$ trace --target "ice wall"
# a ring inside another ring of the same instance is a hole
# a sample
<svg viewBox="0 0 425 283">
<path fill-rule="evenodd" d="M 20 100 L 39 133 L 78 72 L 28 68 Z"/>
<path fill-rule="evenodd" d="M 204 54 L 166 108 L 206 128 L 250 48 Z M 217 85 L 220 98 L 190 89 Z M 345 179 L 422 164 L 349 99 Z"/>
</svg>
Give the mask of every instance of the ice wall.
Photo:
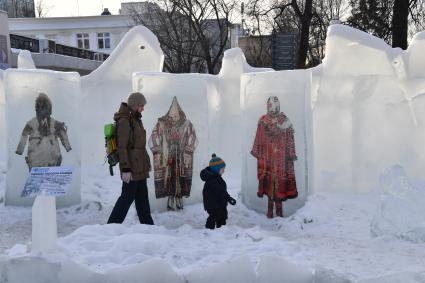
<svg viewBox="0 0 425 283">
<path fill-rule="evenodd" d="M 383 41 L 368 34 L 342 25 L 334 25 L 329 28 L 327 40 L 327 52 L 323 65 L 313 70 L 312 103 L 313 109 L 315 156 L 314 154 L 315 190 L 368 192 L 377 186 L 378 176 L 382 170 L 392 164 L 401 164 L 412 176 L 420 176 L 425 160 L 425 155 L 421 145 L 425 142 L 424 133 L 424 115 L 421 109 L 425 102 L 422 95 L 425 91 L 425 56 L 419 51 L 424 42 L 423 34 L 417 34 L 407 51 L 392 48 Z"/>
<path fill-rule="evenodd" d="M 74 177 L 67 196 L 57 198 L 58 207 L 68 206 L 80 202 L 81 166 L 80 138 L 82 134 L 79 126 L 80 112 L 79 108 L 80 80 L 78 73 L 69 73 L 41 70 L 8 69 L 5 73 L 4 80 L 4 85 L 6 101 L 7 143 L 8 163 L 6 205 L 32 205 L 33 199 L 29 198 L 21 198 L 20 196 L 29 173 L 28 167 L 25 160 L 27 153 L 29 140 L 22 155 L 17 155 L 15 152 L 21 139 L 21 134 L 29 121 L 35 118 L 35 100 L 41 92 L 47 94 L 52 103 L 52 113 L 51 117 L 60 122 L 64 122 L 67 128 L 67 133 L 72 150 L 68 153 L 61 144 L 62 165 L 72 166 L 74 170 Z M 40 144 L 46 145 L 41 138 Z"/>
<path fill-rule="evenodd" d="M 137 71 L 156 72 L 162 71 L 164 57 L 158 41 L 154 34 L 144 26 L 136 26 L 127 33 L 107 60 L 97 69 L 87 76 L 82 77 L 81 128 L 84 132 L 82 136 L 83 150 L 83 164 L 89 166 L 103 164 L 105 156 L 103 128 L 104 125 L 113 121 L 113 115 L 118 109 L 121 102 L 126 100 L 132 89 L 132 74 Z"/>
<path fill-rule="evenodd" d="M 215 76 L 195 74 L 173 74 L 159 73 L 153 74 L 139 73 L 135 73 L 133 77 L 133 90 L 138 91 L 144 94 L 147 100 L 147 104 L 144 111 L 142 120 L 147 133 L 147 140 L 151 135 L 153 130 L 159 118 L 166 115 L 172 103 L 174 97 L 176 97 L 181 108 L 185 114 L 187 119 L 192 123 L 196 133 L 198 144 L 194 153 L 193 174 L 193 179 L 191 194 L 189 198 L 184 200 L 185 205 L 202 201 L 202 192 L 203 184 L 199 177 L 200 171 L 206 167 L 211 157 L 211 151 L 212 145 L 210 141 L 208 97 L 211 92 L 214 96 L 215 84 Z M 152 171 L 151 176 L 148 180 L 150 202 L 152 210 L 166 210 L 166 206 L 167 198 L 156 199 L 154 191 L 154 176 Z M 148 152 L 151 158 L 152 168 L 154 160 L 151 151 L 147 145 Z"/>
<path fill-rule="evenodd" d="M 242 194 L 244 203 L 250 208 L 263 213 L 267 212 L 267 196 L 260 198 L 257 197 L 258 186 L 257 171 L 257 160 L 250 153 L 253 146 L 259 119 L 267 113 L 267 101 L 269 97 L 274 96 L 278 97 L 280 104 L 280 111 L 284 113 L 291 121 L 294 129 L 295 148 L 298 160 L 294 163 L 298 193 L 298 198 L 285 202 L 284 207 L 284 215 L 289 215 L 293 213 L 305 203 L 309 191 L 311 176 L 309 165 L 311 161 L 312 148 L 311 139 L 311 119 L 310 102 L 311 72 L 307 70 L 300 70 L 298 71 L 286 71 L 263 73 L 243 74 L 241 79 L 242 137 Z"/>
</svg>

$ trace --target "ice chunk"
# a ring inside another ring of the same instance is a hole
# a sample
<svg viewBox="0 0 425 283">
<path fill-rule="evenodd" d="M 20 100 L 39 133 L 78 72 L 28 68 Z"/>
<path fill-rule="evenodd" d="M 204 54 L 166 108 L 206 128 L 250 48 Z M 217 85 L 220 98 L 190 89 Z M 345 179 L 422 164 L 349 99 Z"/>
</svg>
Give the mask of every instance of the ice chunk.
<svg viewBox="0 0 425 283">
<path fill-rule="evenodd" d="M 59 274 L 59 283 L 72 283 L 76 282 L 83 283 L 103 283 L 108 282 L 105 274 L 95 272 L 80 264 L 78 264 L 70 260 L 66 260 L 61 262 L 61 270 Z"/>
<path fill-rule="evenodd" d="M 217 264 L 200 270 L 196 270 L 189 273 L 186 277 L 187 282 L 192 283 L 211 283 L 215 282 L 226 283 L 240 282 L 249 283 L 253 283 L 257 282 L 256 278 L 256 274 L 252 264 L 249 257 L 242 257 L 230 262 Z"/>
<path fill-rule="evenodd" d="M 31 53 L 30 51 L 26 50 L 22 50 L 19 52 L 18 59 L 18 64 L 17 64 L 19 69 L 36 69 L 35 64 L 32 58 Z"/>
<path fill-rule="evenodd" d="M 315 271 L 315 283 L 352 283 L 354 282 L 350 280 L 342 275 L 339 274 L 333 270 L 330 270 L 322 267 L 318 267 Z"/>
<path fill-rule="evenodd" d="M 81 169 L 80 137 L 93 130 L 86 127 L 79 128 L 80 114 L 79 100 L 80 90 L 80 78 L 78 73 L 68 73 L 43 70 L 31 70 L 9 69 L 5 73 L 4 79 L 6 99 L 6 119 L 7 123 L 8 159 L 6 205 L 32 205 L 33 198 L 21 198 L 20 196 L 29 173 L 29 168 L 35 166 L 51 166 L 60 165 L 72 167 L 74 171 L 73 179 L 68 195 L 57 198 L 57 206 L 61 207 L 80 203 Z M 35 107 L 36 100 L 42 92 L 48 97 L 42 99 L 37 114 Z M 44 121 L 43 127 L 38 127 L 40 121 Z M 50 104 L 53 108 L 50 116 Z"/>
<path fill-rule="evenodd" d="M 314 278 L 313 273 L 309 270 L 303 267 L 294 264 L 281 257 L 273 256 L 263 256 L 260 261 L 258 269 L 258 282 L 261 283 L 314 283 Z"/>
<path fill-rule="evenodd" d="M 59 277 L 60 267 L 61 269 L 60 263 L 56 262 L 57 263 L 50 262 L 45 259 L 41 257 L 23 257 L 11 259 L 7 257 L 4 259 L 0 259 L 0 277 L 2 282 L 15 283 L 29 282 L 34 283 L 55 283 L 60 282 Z"/>
<path fill-rule="evenodd" d="M 81 123 L 82 121 L 81 129 L 90 129 L 83 132 L 82 138 L 84 157 L 83 164 L 88 166 L 104 164 L 105 155 L 103 129 L 104 125 L 113 122 L 113 114 L 118 111 L 121 102 L 126 101 L 128 96 L 132 90 L 132 74 L 137 71 L 156 72 L 162 71 L 164 58 L 159 42 L 154 34 L 144 26 L 138 26 L 131 29 L 123 38 L 107 60 L 97 69 L 90 74 L 82 78 Z"/>
<path fill-rule="evenodd" d="M 401 273 L 392 274 L 384 276 L 382 276 L 374 278 L 359 280 L 358 283 L 401 283 L 399 282 L 406 283 L 420 283 L 425 282 L 425 274 L 423 273 L 407 272 L 399 272 Z"/>
<path fill-rule="evenodd" d="M 286 166 L 290 167 L 286 161 L 294 157 L 288 153 L 293 135 L 295 146 L 295 152 L 297 159 L 294 163 L 296 184 L 298 192 L 298 198 L 284 202 L 284 215 L 288 216 L 304 205 L 308 194 L 312 174 L 309 167 L 312 147 L 311 132 L 310 87 L 311 71 L 299 71 L 290 71 L 244 74 L 241 80 L 242 132 L 242 156 L 243 160 L 242 173 L 242 194 L 244 203 L 251 209 L 264 213 L 267 209 L 267 197 L 260 198 L 256 195 L 259 188 L 259 173 L 257 164 L 267 157 L 255 158 L 251 153 L 255 143 L 256 136 L 261 137 L 261 130 L 258 126 L 260 120 L 267 112 L 267 102 L 270 97 L 277 97 L 280 103 L 280 113 L 286 115 L 287 120 L 280 125 L 284 129 L 292 127 L 294 134 L 287 134 L 289 140 L 285 140 L 282 135 L 274 145 L 276 149 L 283 145 L 287 151 L 274 149 L 276 160 L 267 159 L 268 164 L 276 162 L 275 168 L 265 170 L 277 170 L 276 176 L 286 176 Z M 262 148 L 258 150 L 264 155 L 270 154 L 271 149 Z M 260 141 L 259 144 L 266 144 L 266 141 Z M 285 141 L 284 145 L 279 143 Z"/>
<path fill-rule="evenodd" d="M 390 235 L 415 241 L 422 241 L 425 237 L 425 209 L 423 204 L 425 203 L 425 192 L 424 188 L 417 188 L 411 184 L 403 168 L 399 165 L 395 165 L 385 170 L 380 177 L 381 197 L 381 201 L 380 206 L 373 219 L 371 225 L 371 232 L 373 236 Z"/>
<path fill-rule="evenodd" d="M 152 259 L 139 264 L 114 269 L 109 271 L 105 273 L 105 277 L 107 283 L 122 282 L 129 282 L 152 283 L 172 282 L 179 283 L 184 283 L 183 279 L 177 274 L 167 262 L 161 259 Z"/>
<path fill-rule="evenodd" d="M 34 255 L 43 254 L 53 253 L 56 249 L 57 231 L 56 208 L 56 201 L 55 197 L 49 196 L 43 196 L 41 195 L 36 197 L 32 209 L 32 252 Z"/>
</svg>

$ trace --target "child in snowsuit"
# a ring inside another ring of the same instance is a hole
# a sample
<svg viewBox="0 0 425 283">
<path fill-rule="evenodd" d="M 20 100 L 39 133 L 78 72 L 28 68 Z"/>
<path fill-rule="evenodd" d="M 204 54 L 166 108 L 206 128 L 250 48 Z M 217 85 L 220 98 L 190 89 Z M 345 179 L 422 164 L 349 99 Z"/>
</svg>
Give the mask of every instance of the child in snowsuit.
<svg viewBox="0 0 425 283">
<path fill-rule="evenodd" d="M 227 203 L 234 205 L 236 204 L 236 200 L 231 197 L 228 193 L 226 183 L 221 176 L 224 172 L 225 166 L 225 162 L 214 154 L 213 154 L 208 167 L 201 171 L 200 176 L 205 183 L 203 190 L 203 198 L 204 208 L 209 215 L 205 227 L 209 229 L 219 228 L 224 225 L 226 225 L 226 221 L 228 217 L 227 207 Z"/>
</svg>

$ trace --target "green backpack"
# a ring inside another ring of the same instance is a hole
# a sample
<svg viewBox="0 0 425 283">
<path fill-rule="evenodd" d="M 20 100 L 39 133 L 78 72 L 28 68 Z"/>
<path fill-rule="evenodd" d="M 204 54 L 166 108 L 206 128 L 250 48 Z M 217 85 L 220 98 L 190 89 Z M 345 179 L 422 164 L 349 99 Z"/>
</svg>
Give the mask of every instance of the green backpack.
<svg viewBox="0 0 425 283">
<path fill-rule="evenodd" d="M 106 154 L 106 159 L 109 165 L 110 176 L 114 176 L 113 167 L 116 166 L 119 162 L 118 148 L 117 139 L 117 125 L 116 123 L 112 123 L 110 124 L 106 124 L 104 127 L 105 142 Z"/>
<path fill-rule="evenodd" d="M 106 153 L 106 157 L 105 162 L 107 161 L 109 165 L 110 176 L 114 176 L 113 167 L 116 166 L 119 162 L 118 143 L 117 136 L 117 122 L 113 122 L 115 123 L 106 124 L 104 127 L 105 143 Z M 130 127 L 130 137 L 129 144 L 131 148 L 132 146 L 134 137 L 133 136 L 134 131 L 133 126 L 131 119 L 129 119 Z"/>
</svg>

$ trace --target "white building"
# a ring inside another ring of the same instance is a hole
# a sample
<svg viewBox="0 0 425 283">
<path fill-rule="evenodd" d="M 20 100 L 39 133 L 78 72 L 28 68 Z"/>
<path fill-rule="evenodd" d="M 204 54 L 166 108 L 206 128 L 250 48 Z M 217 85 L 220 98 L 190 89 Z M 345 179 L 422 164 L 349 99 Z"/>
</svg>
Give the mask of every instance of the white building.
<svg viewBox="0 0 425 283">
<path fill-rule="evenodd" d="M 11 34 L 15 34 L 40 39 L 47 39 L 55 41 L 57 44 L 61 44 L 91 50 L 96 52 L 111 53 L 125 34 L 132 26 L 132 21 L 130 17 L 126 15 L 105 15 L 102 16 L 66 17 L 38 18 L 13 18 L 9 19 L 9 29 Z"/>
</svg>

